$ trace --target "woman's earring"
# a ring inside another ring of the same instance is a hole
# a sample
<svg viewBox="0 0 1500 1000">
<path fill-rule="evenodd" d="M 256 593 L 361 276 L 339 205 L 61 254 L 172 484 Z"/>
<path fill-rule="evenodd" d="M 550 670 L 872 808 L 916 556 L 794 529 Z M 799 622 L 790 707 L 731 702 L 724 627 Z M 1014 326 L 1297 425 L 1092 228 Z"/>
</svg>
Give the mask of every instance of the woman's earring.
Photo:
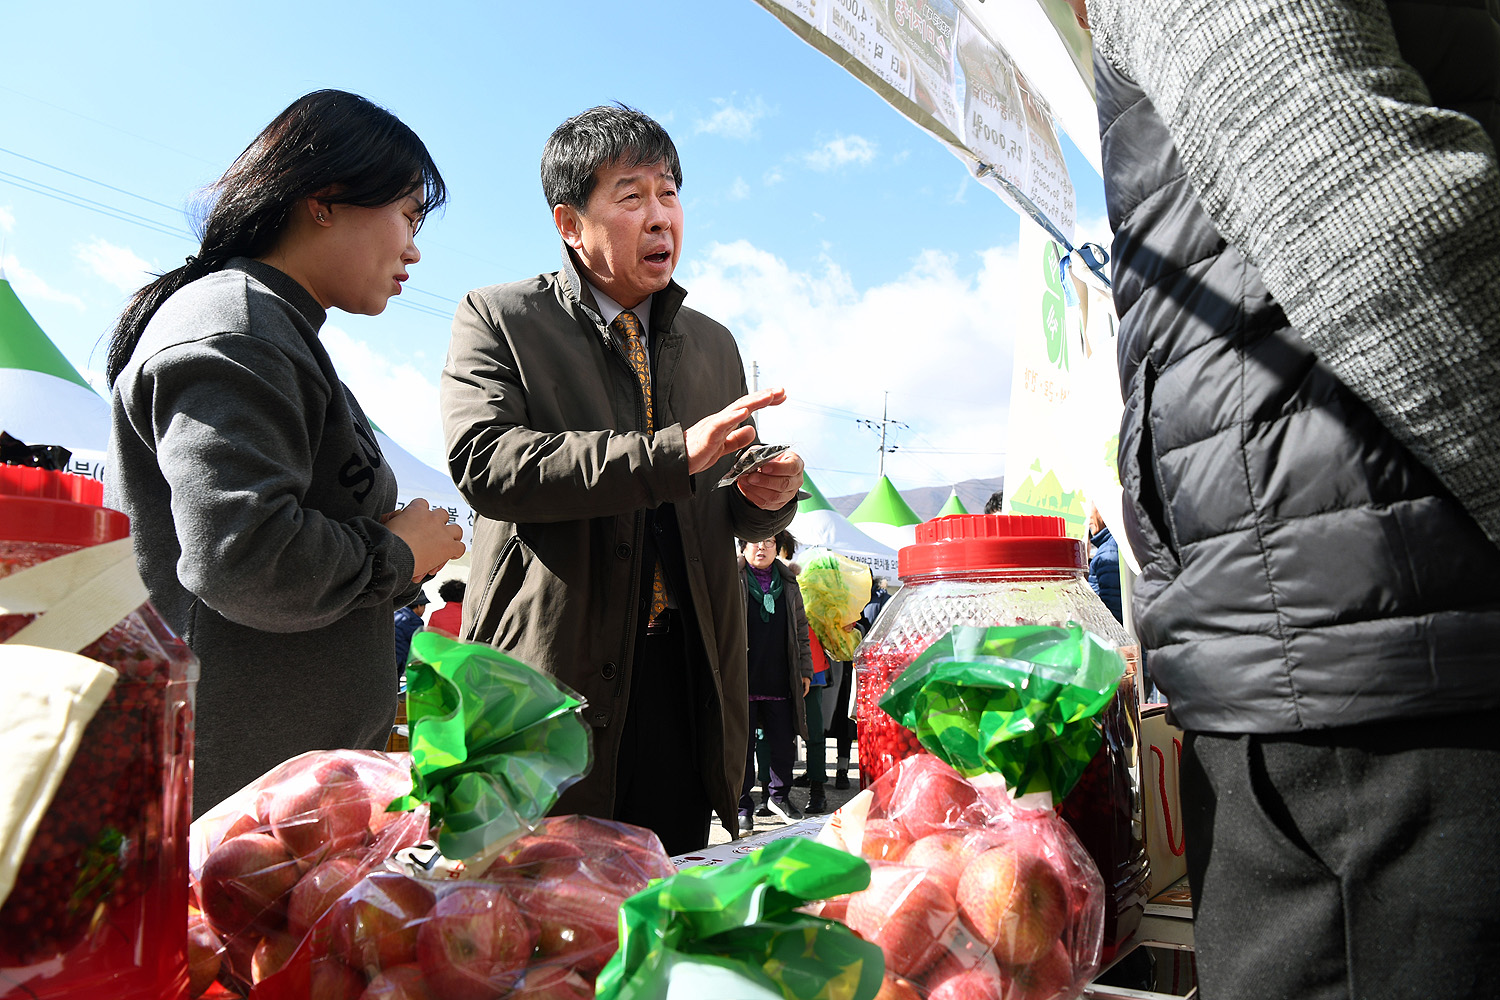
<svg viewBox="0 0 1500 1000">
<path fill-rule="evenodd" d="M 316 216 L 316 220 L 320 222 L 324 222 L 325 220 L 324 214 L 320 212 Z"/>
</svg>

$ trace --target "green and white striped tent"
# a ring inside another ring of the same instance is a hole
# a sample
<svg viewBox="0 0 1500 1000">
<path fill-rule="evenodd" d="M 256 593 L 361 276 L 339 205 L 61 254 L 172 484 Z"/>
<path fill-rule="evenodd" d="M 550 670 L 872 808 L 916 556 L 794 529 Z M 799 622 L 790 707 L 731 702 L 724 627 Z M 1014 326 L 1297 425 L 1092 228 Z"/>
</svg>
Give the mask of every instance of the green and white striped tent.
<svg viewBox="0 0 1500 1000">
<path fill-rule="evenodd" d="M 867 565 L 878 575 L 894 576 L 897 571 L 897 556 L 893 549 L 871 537 L 834 510 L 810 477 L 804 474 L 803 487 L 811 496 L 799 503 L 798 512 L 788 529 L 803 547 L 823 547 Z"/>
<path fill-rule="evenodd" d="M 866 534 L 890 548 L 896 550 L 914 543 L 915 526 L 922 521 L 904 500 L 887 477 L 882 476 L 876 486 L 849 516 L 848 520 Z"/>
<path fill-rule="evenodd" d="M 7 279 L 0 273 L 0 429 L 30 445 L 59 445 L 74 452 L 69 471 L 102 478 L 110 425 L 110 407 L 47 336 L 22 303 Z"/>
</svg>

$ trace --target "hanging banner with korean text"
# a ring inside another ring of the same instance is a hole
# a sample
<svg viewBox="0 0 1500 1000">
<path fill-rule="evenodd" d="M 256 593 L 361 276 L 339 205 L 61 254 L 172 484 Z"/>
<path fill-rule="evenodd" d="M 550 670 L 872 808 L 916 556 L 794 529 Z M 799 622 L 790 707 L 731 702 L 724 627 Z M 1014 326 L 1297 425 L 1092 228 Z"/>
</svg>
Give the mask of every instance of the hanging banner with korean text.
<svg viewBox="0 0 1500 1000">
<path fill-rule="evenodd" d="M 1085 537 L 1084 499 L 1094 502 L 1107 525 L 1120 527 L 1123 500 L 1117 469 L 1119 430 L 1123 408 L 1118 379 L 1115 315 L 1111 296 L 1076 259 L 1067 260 L 1065 249 L 1023 218 L 1018 252 L 1023 281 L 1016 314 L 1016 330 L 1010 403 L 1005 512 L 1065 517 L 1071 536 Z M 1124 559 L 1136 566 L 1123 531 L 1114 530 Z"/>
<path fill-rule="evenodd" d="M 1072 241 L 1076 215 L 1075 196 L 1049 102 L 995 36 L 996 16 L 965 0 L 755 0 L 805 40 L 837 62 L 964 160 L 976 179 L 1056 237 Z M 1059 51 L 1069 107 L 1087 107 L 1070 133 L 1092 162 L 1097 162 L 1097 125 L 1085 87 L 1056 26 L 1040 8 L 1030 11 L 1033 18 L 1004 21 L 1012 31 L 1036 32 L 1012 40 L 1018 46 L 1037 38 Z M 1037 0 L 1012 0 L 1035 7 Z"/>
</svg>

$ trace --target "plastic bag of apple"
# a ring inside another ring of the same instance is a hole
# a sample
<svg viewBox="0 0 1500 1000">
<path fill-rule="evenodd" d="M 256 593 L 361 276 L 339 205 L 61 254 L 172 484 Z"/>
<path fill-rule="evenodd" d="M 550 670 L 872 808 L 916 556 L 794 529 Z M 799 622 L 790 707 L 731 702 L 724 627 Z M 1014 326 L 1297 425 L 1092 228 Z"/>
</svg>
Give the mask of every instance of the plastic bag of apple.
<svg viewBox="0 0 1500 1000">
<path fill-rule="evenodd" d="M 270 772 L 194 824 L 194 886 L 202 911 L 189 931 L 194 995 L 247 995 L 253 1000 L 471 1000 L 592 997 L 594 979 L 616 948 L 616 915 L 625 898 L 674 869 L 654 834 L 644 829 L 578 816 L 540 818 L 589 766 L 587 731 L 577 716 L 579 700 L 521 663 L 486 647 L 458 643 L 434 633 L 418 633 L 408 668 L 412 755 L 338 751 L 304 755 Z"/>
<path fill-rule="evenodd" d="M 1077 628 L 954 629 L 920 657 L 892 685 L 881 707 L 918 736 L 927 752 L 906 759 L 834 814 L 819 839 L 871 860 L 870 888 L 818 906 L 817 915 L 840 920 L 884 951 L 887 975 L 879 1000 L 1061 1000 L 1078 996 L 1099 968 L 1105 901 L 1103 881 L 1092 859 L 1054 807 L 1077 780 L 1098 745 L 1094 717 L 1107 704 L 1124 668 L 1118 654 Z"/>
</svg>

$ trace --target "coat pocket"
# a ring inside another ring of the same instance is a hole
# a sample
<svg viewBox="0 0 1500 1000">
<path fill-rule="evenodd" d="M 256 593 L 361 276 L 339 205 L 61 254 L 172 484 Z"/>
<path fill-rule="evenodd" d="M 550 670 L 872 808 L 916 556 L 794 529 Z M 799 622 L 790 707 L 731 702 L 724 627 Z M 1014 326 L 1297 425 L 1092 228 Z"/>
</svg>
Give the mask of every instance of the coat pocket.
<svg viewBox="0 0 1500 1000">
<path fill-rule="evenodd" d="M 1157 373 L 1155 366 L 1149 359 L 1142 364 L 1139 374 L 1140 385 L 1126 409 L 1121 442 L 1121 481 L 1125 488 L 1127 529 L 1143 564 L 1154 559 L 1165 559 L 1175 566 L 1181 563 L 1179 548 L 1171 523 L 1169 503 L 1162 490 L 1151 416 Z"/>
</svg>

